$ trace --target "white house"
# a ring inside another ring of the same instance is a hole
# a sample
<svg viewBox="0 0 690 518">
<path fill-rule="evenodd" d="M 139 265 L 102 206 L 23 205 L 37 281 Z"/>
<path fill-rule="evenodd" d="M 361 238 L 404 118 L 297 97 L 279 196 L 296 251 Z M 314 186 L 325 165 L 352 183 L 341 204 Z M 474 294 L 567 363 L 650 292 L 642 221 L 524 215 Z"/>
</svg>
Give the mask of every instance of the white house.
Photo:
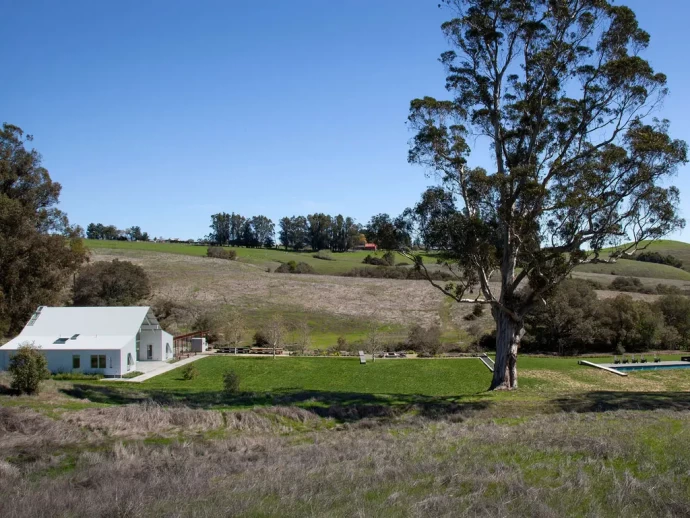
<svg viewBox="0 0 690 518">
<path fill-rule="evenodd" d="M 39 347 L 47 359 L 50 372 L 71 372 L 100 373 L 107 377 L 120 377 L 128 372 L 137 371 L 137 361 L 165 361 L 173 358 L 173 336 L 162 330 L 150 307 L 52 307 L 40 306 L 19 335 L 0 348 L 0 370 L 8 369 L 10 356 L 23 344 L 29 343 Z"/>
</svg>

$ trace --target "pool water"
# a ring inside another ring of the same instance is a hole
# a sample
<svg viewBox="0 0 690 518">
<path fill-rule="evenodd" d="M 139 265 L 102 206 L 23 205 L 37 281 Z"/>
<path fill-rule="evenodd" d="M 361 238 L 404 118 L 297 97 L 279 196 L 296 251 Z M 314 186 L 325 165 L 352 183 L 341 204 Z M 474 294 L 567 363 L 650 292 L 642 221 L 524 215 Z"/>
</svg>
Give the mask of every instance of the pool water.
<svg viewBox="0 0 690 518">
<path fill-rule="evenodd" d="M 650 364 L 619 365 L 612 366 L 613 369 L 621 371 L 636 371 L 657 370 L 680 369 L 686 368 L 690 368 L 690 363 L 686 364 L 678 364 L 670 365 L 656 364 L 652 363 Z"/>
</svg>

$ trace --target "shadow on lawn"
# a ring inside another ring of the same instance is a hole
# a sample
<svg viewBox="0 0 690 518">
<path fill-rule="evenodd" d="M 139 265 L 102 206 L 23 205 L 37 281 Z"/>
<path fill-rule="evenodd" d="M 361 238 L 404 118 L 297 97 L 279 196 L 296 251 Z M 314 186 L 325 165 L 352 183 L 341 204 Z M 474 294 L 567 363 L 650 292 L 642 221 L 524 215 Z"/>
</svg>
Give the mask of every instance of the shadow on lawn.
<svg viewBox="0 0 690 518">
<path fill-rule="evenodd" d="M 340 421 L 355 421 L 366 418 L 391 418 L 409 412 L 415 412 L 422 416 L 433 419 L 452 417 L 459 421 L 477 411 L 486 409 L 492 403 L 488 400 L 476 401 L 477 396 L 473 396 L 473 401 L 463 401 L 463 397 L 437 397 L 397 394 L 384 395 L 344 392 L 312 391 L 293 389 L 284 389 L 268 393 L 240 393 L 236 395 L 227 395 L 222 392 L 205 392 L 162 390 L 138 390 L 108 385 L 76 384 L 69 388 L 62 389 L 62 392 L 72 397 L 108 404 L 127 404 L 151 401 L 166 405 L 177 404 L 198 408 L 226 407 L 287 406 L 300 406 L 322 417 L 330 417 Z"/>
<path fill-rule="evenodd" d="M 578 394 L 574 394 L 550 400 L 556 407 L 564 411 L 581 413 L 594 412 L 602 412 L 618 410 L 669 410 L 686 411 L 690 410 L 690 393 L 686 392 L 627 392 L 605 391 L 595 391 Z"/>
</svg>

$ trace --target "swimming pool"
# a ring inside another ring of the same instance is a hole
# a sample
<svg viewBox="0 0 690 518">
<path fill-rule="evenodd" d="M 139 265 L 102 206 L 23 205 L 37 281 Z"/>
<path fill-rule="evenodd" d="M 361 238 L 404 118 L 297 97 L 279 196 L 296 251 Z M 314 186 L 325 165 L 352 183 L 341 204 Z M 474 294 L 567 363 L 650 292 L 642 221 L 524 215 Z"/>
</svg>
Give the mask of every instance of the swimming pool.
<svg viewBox="0 0 690 518">
<path fill-rule="evenodd" d="M 677 369 L 690 368 L 690 363 L 684 362 L 665 362 L 656 364 L 652 363 L 644 364 L 621 365 L 617 364 L 609 367 L 622 372 L 635 371 L 662 370 Z"/>
</svg>

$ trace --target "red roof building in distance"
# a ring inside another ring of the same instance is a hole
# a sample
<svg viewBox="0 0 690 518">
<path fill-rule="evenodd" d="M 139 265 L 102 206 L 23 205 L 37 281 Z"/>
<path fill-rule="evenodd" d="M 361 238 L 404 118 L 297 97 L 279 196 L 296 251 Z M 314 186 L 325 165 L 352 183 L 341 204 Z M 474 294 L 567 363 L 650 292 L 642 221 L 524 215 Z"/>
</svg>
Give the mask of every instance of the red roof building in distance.
<svg viewBox="0 0 690 518">
<path fill-rule="evenodd" d="M 377 249 L 377 248 L 376 244 L 372 243 L 366 243 L 364 246 L 364 250 L 376 251 Z"/>
</svg>

